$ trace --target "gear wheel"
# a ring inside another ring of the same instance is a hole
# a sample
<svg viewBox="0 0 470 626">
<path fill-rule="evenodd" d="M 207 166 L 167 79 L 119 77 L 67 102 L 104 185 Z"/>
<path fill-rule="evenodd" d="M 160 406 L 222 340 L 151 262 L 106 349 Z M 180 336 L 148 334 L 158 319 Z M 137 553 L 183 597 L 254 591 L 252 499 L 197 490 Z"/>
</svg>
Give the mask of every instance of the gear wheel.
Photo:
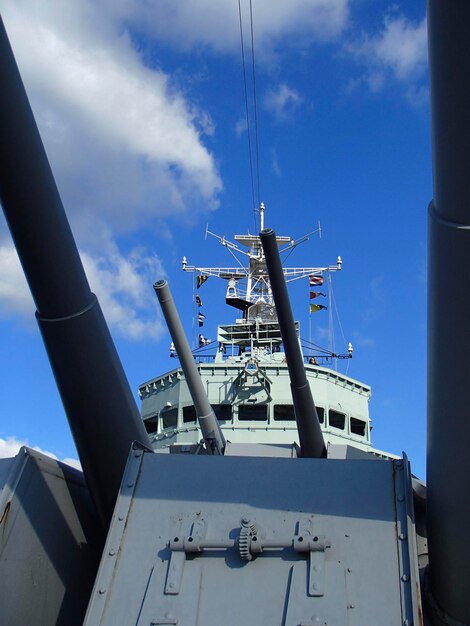
<svg viewBox="0 0 470 626">
<path fill-rule="evenodd" d="M 240 531 L 239 539 L 238 543 L 239 551 L 241 558 L 246 561 L 250 561 L 253 558 L 250 551 L 250 548 L 252 533 L 249 527 L 242 527 Z"/>
<path fill-rule="evenodd" d="M 241 521 L 241 527 L 240 531 L 238 544 L 239 548 L 239 552 L 242 559 L 247 561 L 251 561 L 253 557 L 251 553 L 251 541 L 253 536 L 257 534 L 258 530 L 256 524 L 247 518 L 243 518 Z"/>
</svg>

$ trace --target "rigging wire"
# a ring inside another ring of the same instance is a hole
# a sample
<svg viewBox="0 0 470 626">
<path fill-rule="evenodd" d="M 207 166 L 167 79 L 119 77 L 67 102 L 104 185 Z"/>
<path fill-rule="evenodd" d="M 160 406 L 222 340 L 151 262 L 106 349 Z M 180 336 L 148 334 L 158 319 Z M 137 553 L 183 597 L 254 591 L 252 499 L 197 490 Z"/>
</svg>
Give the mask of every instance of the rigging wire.
<svg viewBox="0 0 470 626">
<path fill-rule="evenodd" d="M 345 346 L 347 346 L 347 342 L 344 334 L 341 322 L 337 305 L 335 297 L 333 291 L 332 293 L 332 298 L 335 311 L 338 323 L 341 333 L 343 341 Z"/>
<path fill-rule="evenodd" d="M 333 321 L 332 308 L 332 285 L 331 274 L 328 274 L 328 305 L 329 311 L 328 309 L 329 325 L 329 348 L 333 354 L 335 351 L 335 342 Z M 337 369 L 337 362 L 334 367 Z"/>
<path fill-rule="evenodd" d="M 244 85 L 245 107 L 247 130 L 248 140 L 249 158 L 252 200 L 254 216 L 255 233 L 257 228 L 256 220 L 255 207 L 254 177 L 253 172 L 253 167 L 252 150 L 251 137 L 248 99 L 246 73 L 245 58 L 243 31 L 241 5 L 241 0 L 238 0 L 240 35 L 242 60 L 243 76 Z"/>
<path fill-rule="evenodd" d="M 324 348 L 321 346 L 305 339 L 301 339 L 301 340 L 303 344 L 304 345 L 309 348 L 314 348 L 320 352 L 327 356 L 332 356 L 333 353 L 328 349 Z"/>
<path fill-rule="evenodd" d="M 245 57 L 245 45 L 241 4 L 241 0 L 238 0 L 238 6 L 241 49 L 244 87 L 245 107 L 249 156 L 251 191 L 254 225 L 255 232 L 259 231 L 256 217 L 259 212 L 259 208 L 261 203 L 260 188 L 259 147 L 258 118 L 256 84 L 254 41 L 253 14 L 252 0 L 250 0 L 250 23 L 252 78 L 253 100 L 253 116 L 254 120 L 253 125 L 250 120 L 250 107 L 248 95 L 247 76 Z M 257 194 L 255 192 L 255 165 L 256 167 L 256 188 Z M 252 136 L 254 132 L 254 147 Z M 255 199 L 256 194 L 257 195 L 258 204 Z"/>
<path fill-rule="evenodd" d="M 242 263 L 230 247 L 226 246 L 226 247 L 229 252 L 240 266 L 244 271 L 245 275 L 248 276 L 248 273 L 245 266 Z"/>
<path fill-rule="evenodd" d="M 283 259 L 283 265 L 289 257 L 291 255 L 295 248 L 293 245 L 289 250 L 287 254 Z"/>
<path fill-rule="evenodd" d="M 196 292 L 195 284 L 196 280 L 194 272 L 192 275 L 192 296 L 193 294 L 192 301 L 192 318 L 191 323 L 192 327 L 191 331 L 192 345 L 192 349 L 194 350 L 196 343 L 196 332 L 195 321 L 197 313 L 197 309 L 195 296 Z"/>
<path fill-rule="evenodd" d="M 260 191 L 260 179 L 259 156 L 258 124 L 257 105 L 256 82 L 255 64 L 254 41 L 253 19 L 252 0 L 250 0 L 250 19 L 251 39 L 252 65 L 253 87 L 254 116 L 255 132 L 255 143 L 256 165 L 257 182 L 258 202 L 258 208 L 261 202 Z"/>
</svg>

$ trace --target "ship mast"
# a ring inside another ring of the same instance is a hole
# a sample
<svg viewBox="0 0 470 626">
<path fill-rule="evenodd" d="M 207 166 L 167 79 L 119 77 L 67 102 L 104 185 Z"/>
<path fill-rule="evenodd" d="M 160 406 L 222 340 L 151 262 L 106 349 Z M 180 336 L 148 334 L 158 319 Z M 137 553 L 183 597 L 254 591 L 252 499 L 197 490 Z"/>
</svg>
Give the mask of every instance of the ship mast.
<svg viewBox="0 0 470 626">
<path fill-rule="evenodd" d="M 263 231 L 264 229 L 264 217 L 265 207 L 263 202 L 261 202 L 260 205 L 259 209 L 260 215 L 260 231 Z"/>
<path fill-rule="evenodd" d="M 229 267 L 212 267 L 189 265 L 186 257 L 183 257 L 182 267 L 183 271 L 198 273 L 205 279 L 209 277 L 217 277 L 227 281 L 226 303 L 243 311 L 245 320 L 251 317 L 249 311 L 255 304 L 256 317 L 263 319 L 275 319 L 274 303 L 264 255 L 259 235 L 246 234 L 234 236 L 235 243 L 206 229 L 206 234 L 215 238 L 226 248 L 236 261 L 238 265 Z M 286 282 L 290 282 L 307 277 L 315 277 L 320 280 L 323 274 L 342 270 L 342 258 L 338 256 L 336 264 L 325 266 L 295 267 L 282 267 Z M 309 239 L 312 235 L 321 233 L 320 223 L 318 228 L 296 240 L 288 236 L 275 236 L 281 256 Z M 265 226 L 265 205 L 261 203 L 259 209 L 261 231 Z"/>
</svg>

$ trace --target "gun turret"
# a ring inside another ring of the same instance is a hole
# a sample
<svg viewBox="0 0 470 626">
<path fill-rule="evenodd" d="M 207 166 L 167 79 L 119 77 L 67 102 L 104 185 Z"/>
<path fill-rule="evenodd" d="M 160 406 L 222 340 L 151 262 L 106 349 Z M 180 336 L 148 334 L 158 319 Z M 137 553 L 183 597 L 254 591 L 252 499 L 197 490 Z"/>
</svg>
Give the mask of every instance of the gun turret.
<svg viewBox="0 0 470 626">
<path fill-rule="evenodd" d="M 188 343 L 167 281 L 159 280 L 153 285 L 158 298 L 181 364 L 194 405 L 199 425 L 206 445 L 206 449 L 209 454 L 223 454 L 226 442 L 209 401 L 195 363 L 194 358 Z"/>
<path fill-rule="evenodd" d="M 37 308 L 36 316 L 68 419 L 86 479 L 98 511 L 105 525 L 109 523 L 131 444 L 135 439 L 143 443 L 148 440 L 133 397 L 96 296 L 91 292 L 54 179 L 3 24 L 0 18 L 0 201 Z"/>
<path fill-rule="evenodd" d="M 260 234 L 280 329 L 285 351 L 290 380 L 293 403 L 299 436 L 301 451 L 303 457 L 324 457 L 326 453 L 325 446 L 316 409 L 306 374 L 299 343 L 296 335 L 293 317 L 279 253 L 275 232 L 271 229 L 264 229 Z"/>
<path fill-rule="evenodd" d="M 428 0 L 428 32 L 432 122 L 434 198 L 429 207 L 428 318 L 428 385 L 427 522 L 429 546 L 429 591 L 435 605 L 449 617 L 444 623 L 470 623 L 470 606 L 466 581 L 470 580 L 470 543 L 468 530 L 470 525 L 470 475 L 468 459 L 470 436 L 470 398 L 468 382 L 470 378 L 470 337 L 468 316 L 470 287 L 470 171 L 469 167 L 470 123 L 470 42 L 468 35 L 470 20 L 470 5 L 467 0 Z M 441 295 L 443 284 L 451 295 L 443 306 Z"/>
</svg>

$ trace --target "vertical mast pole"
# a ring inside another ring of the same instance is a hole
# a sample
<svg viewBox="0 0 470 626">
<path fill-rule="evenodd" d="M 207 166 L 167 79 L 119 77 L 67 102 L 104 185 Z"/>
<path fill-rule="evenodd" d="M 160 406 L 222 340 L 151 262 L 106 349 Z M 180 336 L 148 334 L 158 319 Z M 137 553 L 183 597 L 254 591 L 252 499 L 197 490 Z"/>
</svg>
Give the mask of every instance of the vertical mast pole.
<svg viewBox="0 0 470 626">
<path fill-rule="evenodd" d="M 263 201 L 262 203 L 261 201 L 259 210 L 260 214 L 260 231 L 263 231 L 264 229 L 264 219 L 265 207 Z"/>
</svg>

